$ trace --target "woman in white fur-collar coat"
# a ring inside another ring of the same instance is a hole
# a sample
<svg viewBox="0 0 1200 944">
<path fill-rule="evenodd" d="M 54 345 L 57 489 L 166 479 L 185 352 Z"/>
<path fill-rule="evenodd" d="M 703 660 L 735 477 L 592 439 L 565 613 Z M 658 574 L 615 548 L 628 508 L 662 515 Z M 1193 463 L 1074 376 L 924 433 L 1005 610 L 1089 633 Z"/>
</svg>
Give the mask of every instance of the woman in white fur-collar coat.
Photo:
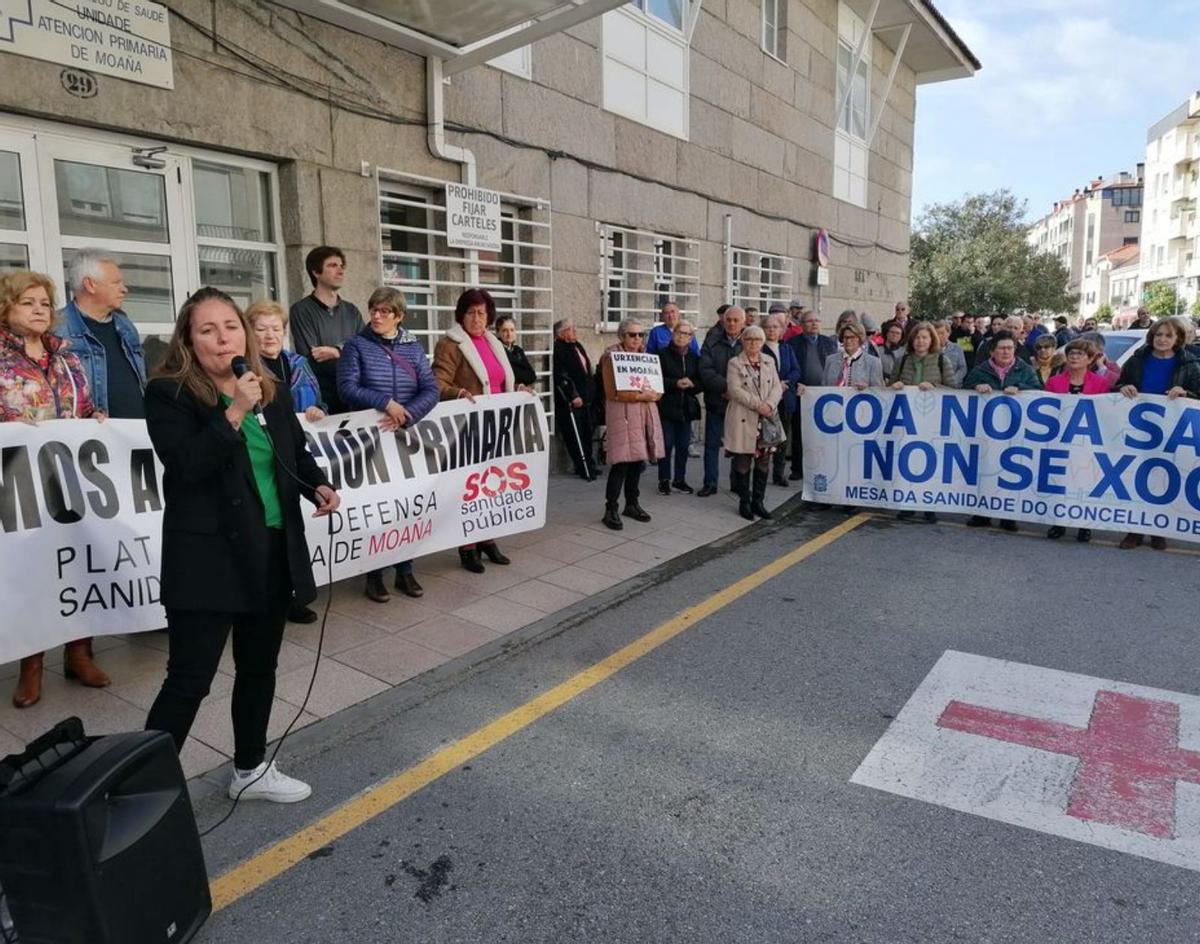
<svg viewBox="0 0 1200 944">
<path fill-rule="evenodd" d="M 456 323 L 436 345 L 434 353 L 433 371 L 438 383 L 442 400 L 465 398 L 473 402 L 477 396 L 516 391 L 517 387 L 506 351 L 499 339 L 487 329 L 495 321 L 496 309 L 494 300 L 486 290 L 474 288 L 462 292 L 456 305 L 455 316 Z M 481 559 L 481 552 L 494 564 L 507 565 L 511 561 L 499 549 L 494 540 L 460 546 L 460 560 L 464 568 L 473 573 L 483 573 L 485 569 Z"/>
</svg>

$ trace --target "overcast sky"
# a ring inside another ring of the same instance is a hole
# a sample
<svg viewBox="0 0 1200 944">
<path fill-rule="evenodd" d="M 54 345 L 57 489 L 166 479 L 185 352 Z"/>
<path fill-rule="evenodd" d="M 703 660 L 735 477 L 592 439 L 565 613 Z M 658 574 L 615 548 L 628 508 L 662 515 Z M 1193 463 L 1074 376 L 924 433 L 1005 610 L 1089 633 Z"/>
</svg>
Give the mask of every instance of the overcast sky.
<svg viewBox="0 0 1200 944">
<path fill-rule="evenodd" d="M 915 219 L 926 204 L 956 200 L 965 194 L 1007 187 L 1029 202 L 1030 219 L 1046 214 L 1054 203 L 1099 174 L 1109 177 L 1144 160 L 1147 129 L 1200 89 L 1200 0 L 935 0 L 936 4 L 984 65 L 976 77 L 918 88 L 913 207 Z"/>
</svg>

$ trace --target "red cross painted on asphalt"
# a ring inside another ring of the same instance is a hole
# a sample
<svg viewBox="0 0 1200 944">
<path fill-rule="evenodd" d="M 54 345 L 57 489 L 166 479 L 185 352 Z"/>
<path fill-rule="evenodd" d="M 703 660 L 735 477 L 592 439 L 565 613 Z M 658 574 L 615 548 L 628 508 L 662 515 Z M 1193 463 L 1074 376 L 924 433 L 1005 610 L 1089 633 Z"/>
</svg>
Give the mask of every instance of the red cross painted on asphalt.
<svg viewBox="0 0 1200 944">
<path fill-rule="evenodd" d="M 1176 783 L 1182 781 L 1200 785 L 1200 752 L 1179 748 L 1179 704 L 1142 698 L 1100 689 L 1096 696 L 1087 729 L 952 700 L 936 723 L 941 727 L 1080 758 L 1066 813 L 1072 816 L 1143 833 L 1158 838 L 1174 836 Z"/>
</svg>

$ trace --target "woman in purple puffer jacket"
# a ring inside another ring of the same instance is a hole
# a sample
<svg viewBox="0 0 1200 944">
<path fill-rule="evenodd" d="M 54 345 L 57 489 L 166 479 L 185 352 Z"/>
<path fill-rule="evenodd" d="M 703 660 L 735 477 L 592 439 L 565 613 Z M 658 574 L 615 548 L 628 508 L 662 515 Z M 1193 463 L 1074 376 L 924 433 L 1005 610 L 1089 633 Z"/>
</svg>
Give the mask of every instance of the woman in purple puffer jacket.
<svg viewBox="0 0 1200 944">
<path fill-rule="evenodd" d="M 382 287 L 373 292 L 368 301 L 369 324 L 344 343 L 337 370 L 338 395 L 349 409 L 376 409 L 384 414 L 379 425 L 387 432 L 410 426 L 430 412 L 439 400 L 439 389 L 424 350 L 414 336 L 402 327 L 406 309 L 402 293 L 392 288 Z M 422 597 L 423 590 L 413 575 L 412 560 L 396 563 L 395 588 L 411 597 Z M 391 598 L 383 582 L 383 567 L 367 573 L 365 592 L 369 599 L 383 604 Z"/>
</svg>

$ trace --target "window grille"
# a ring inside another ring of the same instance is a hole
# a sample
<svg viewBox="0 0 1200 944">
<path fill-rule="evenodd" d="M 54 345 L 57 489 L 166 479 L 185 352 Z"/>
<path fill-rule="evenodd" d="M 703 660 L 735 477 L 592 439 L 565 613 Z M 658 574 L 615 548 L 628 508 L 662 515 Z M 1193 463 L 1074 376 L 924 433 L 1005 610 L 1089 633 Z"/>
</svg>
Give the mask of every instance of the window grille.
<svg viewBox="0 0 1200 944">
<path fill-rule="evenodd" d="M 454 322 L 455 304 L 464 289 L 482 286 L 494 297 L 498 313 L 512 313 L 517 327 L 519 345 L 525 350 L 537 376 L 537 390 L 553 426 L 552 373 L 553 324 L 551 210 L 548 201 L 502 193 L 501 252 L 475 252 L 449 247 L 445 235 L 444 181 L 380 169 L 378 177 L 383 284 L 403 291 L 408 309 L 405 325 L 422 343 L 431 358 L 436 344 Z"/>
<path fill-rule="evenodd" d="M 734 248 L 730 251 L 726 282 L 726 297 L 740 307 L 755 307 L 765 316 L 772 302 L 788 303 L 794 291 L 794 261 L 789 257 L 760 252 L 754 250 Z"/>
<path fill-rule="evenodd" d="M 604 296 L 602 316 L 604 328 L 615 329 L 625 318 L 637 318 L 649 324 L 655 323 L 662 305 L 671 300 L 676 302 L 685 318 L 695 321 L 699 313 L 699 263 L 697 242 L 669 235 L 602 224 L 601 230 Z"/>
</svg>

